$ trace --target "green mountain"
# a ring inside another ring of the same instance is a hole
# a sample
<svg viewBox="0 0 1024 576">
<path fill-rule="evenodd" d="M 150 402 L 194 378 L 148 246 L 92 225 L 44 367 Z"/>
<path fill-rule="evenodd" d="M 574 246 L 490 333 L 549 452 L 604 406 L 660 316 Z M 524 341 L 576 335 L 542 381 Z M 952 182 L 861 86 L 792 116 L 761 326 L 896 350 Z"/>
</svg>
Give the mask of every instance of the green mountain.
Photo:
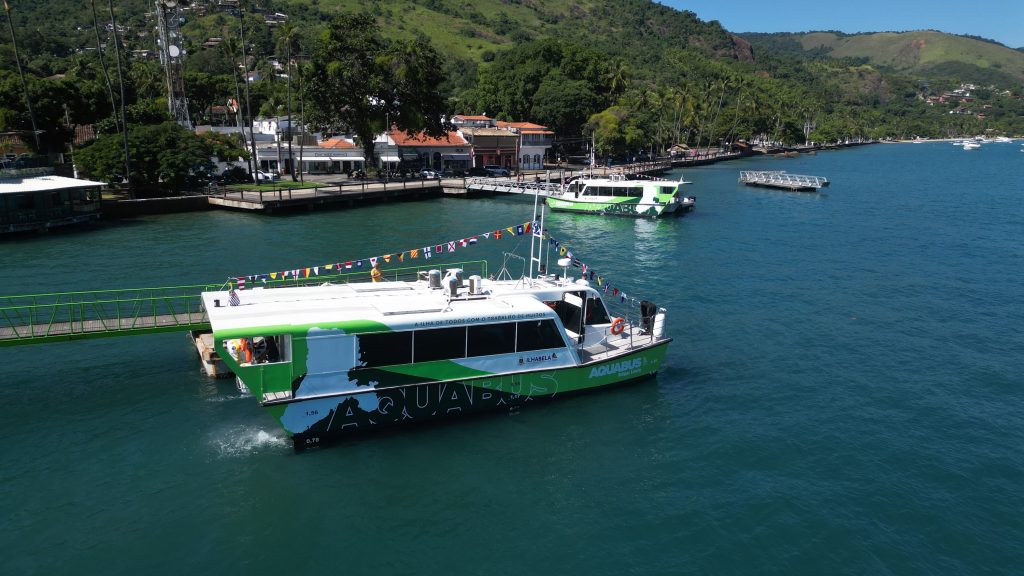
<svg viewBox="0 0 1024 576">
<path fill-rule="evenodd" d="M 290 45 L 292 54 L 317 55 L 322 34 L 339 13 L 356 12 L 371 14 L 386 42 L 408 45 L 412 39 L 432 45 L 430 66 L 441 69 L 439 90 L 452 113 L 485 113 L 501 119 L 531 120 L 551 127 L 562 137 L 589 142 L 593 134 L 600 149 L 618 153 L 665 148 L 674 143 L 706 146 L 739 138 L 795 142 L 862 137 L 942 136 L 985 132 L 1024 134 L 1024 53 L 989 41 L 928 31 L 848 35 L 832 32 L 736 35 L 697 15 L 648 0 L 243 0 L 247 63 L 261 78 L 249 85 L 253 110 L 260 114 L 282 114 L 295 100 L 289 96 L 298 87 L 284 80 L 283 46 Z M 37 117 L 58 150 L 67 137 L 58 126 L 68 119 L 75 124 L 95 124 L 102 135 L 116 127 L 96 45 L 90 3 L 79 0 L 8 0 Z M 209 107 L 240 96 L 239 18 L 231 0 L 180 0 L 186 83 L 191 116 L 198 124 L 214 121 Z M 153 53 L 156 44 L 153 0 L 112 0 L 122 38 L 128 49 L 125 73 L 129 123 L 157 121 L 165 107 L 163 73 Z M 0 32 L 0 130 L 24 130 L 29 121 L 8 35 Z M 971 102 L 927 100 L 930 95 L 957 87 L 959 82 L 1000 86 L 999 90 L 979 90 Z M 99 26 L 108 24 L 107 2 L 97 1 Z M 101 42 L 109 43 L 110 33 L 100 30 Z M 315 63 L 303 57 L 306 75 Z"/>
<path fill-rule="evenodd" d="M 822 57 L 859 59 L 872 65 L 926 79 L 944 79 L 983 84 L 995 84 L 1007 87 L 1024 83 L 1024 52 L 988 40 L 927 30 L 907 32 L 887 32 L 856 34 L 851 35 L 831 31 L 799 33 L 742 33 L 756 48 L 782 52 L 803 57 Z"/>
</svg>

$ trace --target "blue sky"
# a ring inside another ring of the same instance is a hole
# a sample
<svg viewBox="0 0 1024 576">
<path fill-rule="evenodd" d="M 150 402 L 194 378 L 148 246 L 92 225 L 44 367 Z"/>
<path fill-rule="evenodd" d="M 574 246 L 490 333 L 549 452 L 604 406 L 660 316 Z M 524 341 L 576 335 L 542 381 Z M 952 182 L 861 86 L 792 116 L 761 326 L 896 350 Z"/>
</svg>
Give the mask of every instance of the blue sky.
<svg viewBox="0 0 1024 576">
<path fill-rule="evenodd" d="M 849 32 L 896 31 L 923 29 L 933 29 L 958 34 L 970 34 L 993 39 L 1014 48 L 1024 46 L 1024 0 L 747 0 L 658 0 L 666 5 L 695 12 L 703 20 L 717 20 L 728 30 L 734 32 L 794 32 L 831 29 Z"/>
</svg>

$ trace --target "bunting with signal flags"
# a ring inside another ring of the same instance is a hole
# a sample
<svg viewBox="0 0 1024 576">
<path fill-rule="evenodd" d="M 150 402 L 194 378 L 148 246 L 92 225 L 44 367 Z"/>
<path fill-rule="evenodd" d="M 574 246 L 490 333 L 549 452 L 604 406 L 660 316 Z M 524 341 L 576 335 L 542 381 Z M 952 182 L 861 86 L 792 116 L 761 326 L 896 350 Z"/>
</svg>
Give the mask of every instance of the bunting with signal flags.
<svg viewBox="0 0 1024 576">
<path fill-rule="evenodd" d="M 593 267 L 583 261 L 573 253 L 573 250 L 567 243 L 561 242 L 549 234 L 546 229 L 542 231 L 542 237 L 547 240 L 550 248 L 557 249 L 559 256 L 563 258 L 568 258 L 572 267 L 581 269 L 581 278 L 587 279 L 591 281 L 596 281 L 597 287 L 602 290 L 605 294 L 610 294 L 614 297 L 618 298 L 620 302 L 635 301 L 619 288 L 610 284 L 605 276 L 596 272 Z"/>
<path fill-rule="evenodd" d="M 540 229 L 539 222 L 531 221 L 439 243 L 388 254 L 359 259 L 268 273 L 234 277 L 229 278 L 226 284 L 231 288 L 242 290 L 257 282 L 265 284 L 270 281 L 307 279 L 321 274 L 321 269 L 327 271 L 348 272 L 378 263 L 405 262 L 406 258 L 412 259 L 440 257 L 455 252 L 458 246 L 459 250 L 477 245 L 482 240 L 496 240 L 532 234 L 546 240 L 551 248 L 556 249 L 559 257 L 568 258 L 572 267 L 581 269 L 581 277 L 596 282 L 603 292 L 617 298 L 622 302 L 632 299 L 619 288 L 609 283 L 605 276 L 596 272 L 593 268 L 576 256 L 568 243 L 561 242 L 549 234 L 547 229 Z"/>
<path fill-rule="evenodd" d="M 231 288 L 243 290 L 248 286 L 257 282 L 265 284 L 270 281 L 290 280 L 288 279 L 300 280 L 322 275 L 320 271 L 341 273 L 358 269 L 378 263 L 383 264 L 395 262 L 405 262 L 406 258 L 415 259 L 420 258 L 429 259 L 452 253 L 459 249 L 475 246 L 482 240 L 500 240 L 506 237 L 514 237 L 537 232 L 539 228 L 539 222 L 528 221 L 510 226 L 487 231 L 453 240 L 397 252 L 359 259 L 281 271 L 228 278 L 226 285 Z"/>
</svg>

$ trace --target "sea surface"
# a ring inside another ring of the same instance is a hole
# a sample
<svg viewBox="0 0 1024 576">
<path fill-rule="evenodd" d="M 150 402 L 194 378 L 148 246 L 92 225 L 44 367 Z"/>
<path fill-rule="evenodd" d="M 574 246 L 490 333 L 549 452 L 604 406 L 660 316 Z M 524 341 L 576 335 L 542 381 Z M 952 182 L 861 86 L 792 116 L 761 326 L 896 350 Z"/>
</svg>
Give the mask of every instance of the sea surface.
<svg viewBox="0 0 1024 576">
<path fill-rule="evenodd" d="M 655 221 L 554 214 L 546 222 L 554 235 L 613 284 L 668 309 L 671 346 L 659 377 L 639 384 L 497 415 L 379 435 L 297 455 L 273 420 L 230 381 L 206 379 L 184 333 L 0 348 L 0 388 L 4 402 L 0 428 L 0 574 L 786 574 L 1021 574 L 1024 570 L 1024 161 L 1019 144 L 990 144 L 971 152 L 941 142 L 918 145 L 876 145 L 791 159 L 757 158 L 686 170 L 698 208 L 683 218 Z M 0 240 L 0 292 L 7 294 L 187 284 L 366 257 L 453 240 L 530 220 L 530 200 L 506 198 L 389 203 L 352 210 L 268 216 L 217 211 L 139 218 L 72 232 Z M 833 184 L 819 194 L 778 192 L 737 185 L 742 169 L 774 169 L 829 177 Z M 497 273 L 502 255 L 523 239 L 485 240 L 447 259 L 488 257 Z"/>
</svg>

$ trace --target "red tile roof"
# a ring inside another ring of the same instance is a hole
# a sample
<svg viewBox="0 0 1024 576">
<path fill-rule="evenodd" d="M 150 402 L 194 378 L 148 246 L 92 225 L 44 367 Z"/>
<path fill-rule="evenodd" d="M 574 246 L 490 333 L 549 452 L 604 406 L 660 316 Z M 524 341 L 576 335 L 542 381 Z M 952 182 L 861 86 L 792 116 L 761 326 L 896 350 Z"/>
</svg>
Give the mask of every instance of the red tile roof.
<svg viewBox="0 0 1024 576">
<path fill-rule="evenodd" d="M 356 146 L 351 142 L 340 137 L 333 137 L 335 138 L 330 138 L 321 142 L 319 146 L 322 148 L 341 149 L 356 149 Z"/>
<path fill-rule="evenodd" d="M 411 135 L 399 130 L 393 130 L 388 134 L 398 147 L 399 146 L 467 146 L 467 143 L 456 131 L 448 132 L 447 136 L 437 138 L 428 136 L 422 132 Z"/>
<path fill-rule="evenodd" d="M 520 133 L 529 134 L 551 134 L 555 133 L 549 130 L 544 126 L 528 122 L 513 122 L 497 121 L 497 127 L 502 128 L 507 128 L 518 129 Z"/>
<path fill-rule="evenodd" d="M 459 118 L 465 120 L 491 120 L 491 118 L 484 115 L 456 115 L 455 118 Z"/>
</svg>

